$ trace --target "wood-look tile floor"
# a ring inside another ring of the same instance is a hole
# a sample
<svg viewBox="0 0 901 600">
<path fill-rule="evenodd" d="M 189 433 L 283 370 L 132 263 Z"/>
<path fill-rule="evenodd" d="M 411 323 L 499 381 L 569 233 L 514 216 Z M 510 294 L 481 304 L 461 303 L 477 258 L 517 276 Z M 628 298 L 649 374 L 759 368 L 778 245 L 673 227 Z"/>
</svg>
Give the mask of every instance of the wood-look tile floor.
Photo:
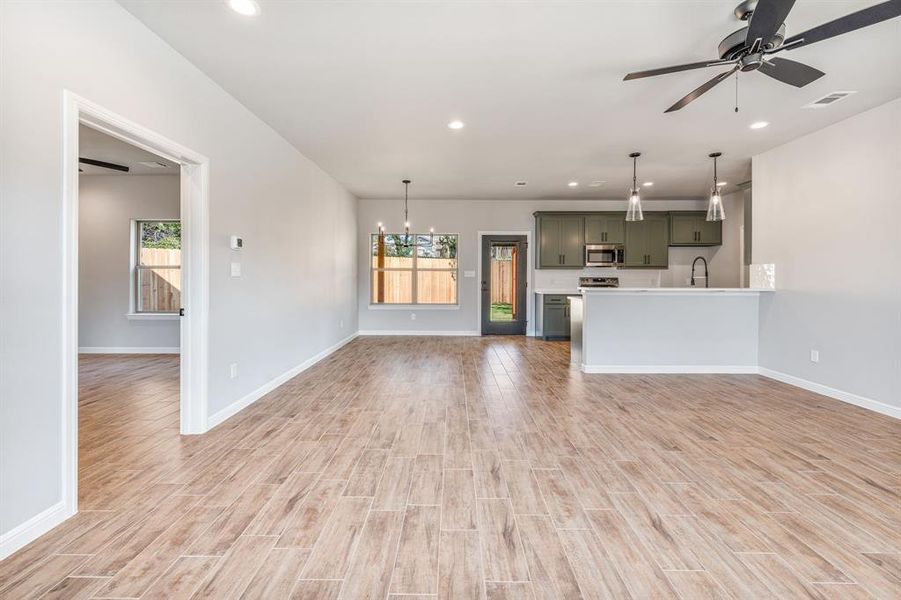
<svg viewBox="0 0 901 600">
<path fill-rule="evenodd" d="M 178 436 L 177 357 L 84 357 L 80 368 L 80 514 L 0 564 L 0 595 L 4 598 L 393 598 L 519 599 L 524 598 L 901 598 L 901 422 L 756 376 L 587 376 L 569 368 L 567 345 L 520 338 L 363 338 L 346 347 L 202 437 Z"/>
</svg>

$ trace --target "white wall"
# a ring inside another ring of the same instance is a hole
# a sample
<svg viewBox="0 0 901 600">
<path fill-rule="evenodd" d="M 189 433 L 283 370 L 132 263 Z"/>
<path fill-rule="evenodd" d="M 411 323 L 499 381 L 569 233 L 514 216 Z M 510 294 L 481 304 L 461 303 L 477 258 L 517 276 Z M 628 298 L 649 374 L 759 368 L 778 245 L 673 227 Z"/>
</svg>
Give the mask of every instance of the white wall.
<svg viewBox="0 0 901 600">
<path fill-rule="evenodd" d="M 753 158 L 753 263 L 775 263 L 777 292 L 761 299 L 760 338 L 760 366 L 899 409 L 901 403 L 901 195 L 895 178 L 901 171 L 901 100 L 896 100 L 761 154 Z M 811 348 L 819 351 L 819 364 L 809 360 Z"/>
<path fill-rule="evenodd" d="M 743 240 L 745 201 L 745 191 L 737 191 L 730 194 L 723 195 L 722 200 L 726 216 L 722 226 L 722 246 L 713 248 L 709 258 L 711 278 L 710 287 L 743 287 L 741 278 L 743 251 Z"/>
<path fill-rule="evenodd" d="M 380 331 L 475 332 L 480 329 L 477 307 L 480 282 L 475 278 L 462 277 L 465 270 L 477 271 L 479 259 L 478 231 L 533 231 L 531 256 L 534 260 L 534 212 L 541 210 L 597 211 L 602 210 L 625 210 L 625 200 L 535 200 L 527 201 L 491 200 L 410 200 L 410 218 L 415 230 L 427 231 L 431 225 L 439 232 L 460 234 L 459 259 L 461 274 L 459 281 L 459 309 L 417 307 L 412 309 L 374 308 L 369 307 L 370 275 L 367 269 L 370 238 L 378 222 L 383 222 L 389 231 L 402 231 L 403 200 L 360 200 L 358 213 L 358 259 L 361 266 L 358 276 L 359 323 L 361 332 Z M 736 251 L 733 262 L 717 259 L 723 247 L 707 248 L 670 248 L 670 268 L 666 270 L 619 270 L 605 269 L 565 270 L 542 269 L 531 272 L 531 289 L 575 289 L 580 275 L 614 275 L 620 277 L 622 285 L 641 286 L 686 286 L 690 273 L 690 266 L 694 257 L 700 255 L 711 261 L 711 286 L 738 286 L 740 252 Z M 663 210 L 706 210 L 706 201 L 644 201 L 644 211 Z M 530 333 L 533 325 L 533 303 L 530 296 L 529 309 Z M 411 313 L 416 313 L 416 320 L 411 320 Z"/>
<path fill-rule="evenodd" d="M 209 412 L 213 415 L 264 384 L 356 332 L 356 198 L 113 1 L 86 2 L 1 2 L 0 7 L 0 65 L 2 77 L 0 241 L 0 476 L 0 533 L 5 533 L 61 501 L 62 297 L 61 203 L 62 199 L 62 95 L 65 88 L 210 158 L 210 233 Z M 243 234 L 247 249 L 235 254 L 243 263 L 243 278 L 229 279 L 229 235 Z M 231 362 L 239 363 L 239 378 L 228 379 Z"/>
<path fill-rule="evenodd" d="M 180 324 L 178 320 L 128 320 L 131 281 L 130 260 L 132 219 L 178 219 L 180 212 L 180 178 L 176 175 L 127 175 L 123 176 L 81 175 L 79 179 L 79 347 L 83 349 L 100 348 L 178 348 L 180 344 Z"/>
</svg>

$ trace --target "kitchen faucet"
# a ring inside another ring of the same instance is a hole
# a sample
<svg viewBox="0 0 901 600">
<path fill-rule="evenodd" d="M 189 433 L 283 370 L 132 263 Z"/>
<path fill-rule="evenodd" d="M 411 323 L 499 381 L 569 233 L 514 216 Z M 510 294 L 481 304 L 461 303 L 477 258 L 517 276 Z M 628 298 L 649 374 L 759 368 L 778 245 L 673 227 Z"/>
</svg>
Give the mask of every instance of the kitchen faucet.
<svg viewBox="0 0 901 600">
<path fill-rule="evenodd" d="M 707 260 L 702 256 L 698 256 L 693 260 L 692 265 L 690 284 L 693 288 L 695 285 L 695 269 L 697 261 L 700 260 L 704 263 L 704 270 L 705 288 L 709 287 L 709 277 Z"/>
</svg>

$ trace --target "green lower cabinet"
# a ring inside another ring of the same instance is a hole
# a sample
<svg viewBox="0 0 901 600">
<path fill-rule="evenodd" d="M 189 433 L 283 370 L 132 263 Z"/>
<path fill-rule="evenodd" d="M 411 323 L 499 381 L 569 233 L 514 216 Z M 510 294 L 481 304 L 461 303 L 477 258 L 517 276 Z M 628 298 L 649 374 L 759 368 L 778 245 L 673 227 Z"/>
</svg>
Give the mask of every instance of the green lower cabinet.
<svg viewBox="0 0 901 600">
<path fill-rule="evenodd" d="M 698 212 L 687 212 L 671 213 L 670 226 L 670 245 L 677 246 L 710 246 L 722 244 L 722 222 L 707 222 L 706 217 L 706 212 L 696 211 Z"/>
<path fill-rule="evenodd" d="M 566 296 L 558 295 L 543 295 L 542 335 L 543 339 L 566 339 L 570 337 L 570 324 L 569 307 Z"/>
<path fill-rule="evenodd" d="M 625 222 L 625 267 L 642 268 L 668 268 L 668 253 L 670 226 L 667 214 L 644 213 L 644 221 Z"/>
</svg>

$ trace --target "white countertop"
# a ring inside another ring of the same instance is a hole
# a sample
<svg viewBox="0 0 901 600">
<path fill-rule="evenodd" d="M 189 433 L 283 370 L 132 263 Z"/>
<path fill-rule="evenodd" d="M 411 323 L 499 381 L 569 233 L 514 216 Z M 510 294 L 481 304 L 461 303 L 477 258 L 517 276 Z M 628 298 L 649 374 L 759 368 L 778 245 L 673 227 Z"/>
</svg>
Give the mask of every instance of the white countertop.
<svg viewBox="0 0 901 600">
<path fill-rule="evenodd" d="M 538 289 L 534 290 L 534 294 L 545 295 L 580 295 L 581 291 L 576 288 L 571 288 L 567 289 Z"/>
<path fill-rule="evenodd" d="M 701 295 L 724 294 L 755 294 L 771 292 L 775 290 L 765 289 L 739 288 L 715 288 L 693 287 L 673 287 L 669 288 L 665 287 L 644 288 L 632 287 L 619 287 L 617 288 L 579 288 L 580 293 L 619 294 L 636 294 L 643 293 L 659 295 L 681 295 L 688 294 Z"/>
</svg>

